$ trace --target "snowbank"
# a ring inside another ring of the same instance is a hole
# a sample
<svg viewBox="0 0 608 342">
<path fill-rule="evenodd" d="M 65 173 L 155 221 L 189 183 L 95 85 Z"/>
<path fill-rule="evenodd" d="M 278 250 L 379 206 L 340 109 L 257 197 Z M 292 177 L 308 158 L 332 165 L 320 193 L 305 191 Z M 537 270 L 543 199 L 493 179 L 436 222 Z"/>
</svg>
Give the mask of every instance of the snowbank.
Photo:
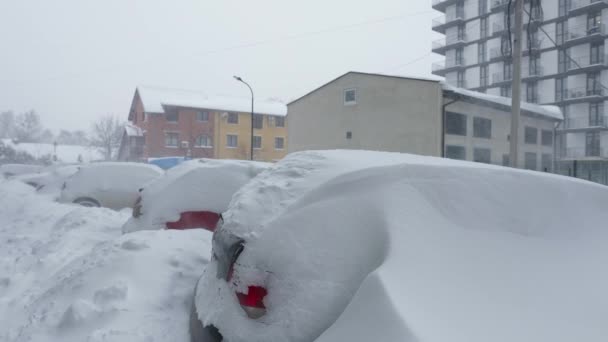
<svg viewBox="0 0 608 342">
<path fill-rule="evenodd" d="M 82 162 L 87 163 L 93 161 L 103 160 L 104 156 L 95 149 L 87 146 L 67 145 L 57 145 L 56 151 L 59 162 L 68 163 L 78 163 Z M 22 151 L 27 153 L 36 158 L 40 158 L 49 155 L 54 155 L 55 148 L 53 144 L 45 143 L 21 143 L 15 144 L 11 139 L 3 139 L 2 141 L 6 146 L 10 146 L 17 151 Z M 80 155 L 82 157 L 82 161 L 78 160 Z"/>
<path fill-rule="evenodd" d="M 233 234 L 245 240 L 245 248 L 235 267 L 234 286 L 216 278 L 216 262 L 211 263 L 199 283 L 197 301 L 200 318 L 205 325 L 214 324 L 229 341 L 311 341 L 329 327 L 317 341 L 433 341 L 606 341 L 608 329 L 605 323 L 608 277 L 603 270 L 608 259 L 606 222 L 608 214 L 603 205 L 608 201 L 608 189 L 599 185 L 558 176 L 479 164 L 408 155 L 349 151 L 294 153 L 241 189 L 233 199 L 222 227 L 215 234 Z M 234 291 L 246 291 L 247 286 L 265 286 L 269 292 L 264 301 L 269 313 L 259 320 L 248 319 L 236 301 Z"/>
<path fill-rule="evenodd" d="M 98 341 L 188 341 L 187 323 L 193 287 L 208 259 L 211 235 L 204 231 L 170 231 L 144 232 L 122 235 L 121 228 L 129 213 L 99 208 L 86 208 L 56 203 L 43 196 L 36 195 L 31 187 L 16 181 L 0 181 L 0 287 L 0 341 L 63 341 L 67 342 Z"/>
</svg>

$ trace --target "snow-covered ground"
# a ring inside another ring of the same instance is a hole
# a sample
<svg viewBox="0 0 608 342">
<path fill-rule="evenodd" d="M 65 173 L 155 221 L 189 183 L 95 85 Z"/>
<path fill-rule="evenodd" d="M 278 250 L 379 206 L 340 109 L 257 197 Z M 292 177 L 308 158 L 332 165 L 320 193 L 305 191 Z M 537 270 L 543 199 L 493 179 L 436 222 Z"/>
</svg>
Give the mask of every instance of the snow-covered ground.
<svg viewBox="0 0 608 342">
<path fill-rule="evenodd" d="M 91 147 L 72 145 L 57 145 L 56 151 L 58 159 L 58 161 L 65 163 L 79 163 L 79 156 L 82 157 L 82 162 L 87 163 L 93 161 L 98 161 L 104 159 L 103 155 L 97 150 Z M 38 158 L 54 154 L 55 148 L 53 144 L 47 143 L 19 143 L 15 144 L 11 139 L 2 139 L 1 141 L 7 146 L 13 147 L 16 151 L 22 151 L 27 153 L 36 158 Z"/>
<path fill-rule="evenodd" d="M 0 181 L 0 341 L 79 341 L 188 341 L 187 327 L 191 296 L 195 283 L 208 260 L 211 234 L 203 230 L 180 231 L 148 231 L 122 235 L 121 228 L 131 211 L 118 212 L 101 208 L 87 208 L 56 203 L 46 196 L 40 196 L 29 186 L 17 181 Z"/>
</svg>

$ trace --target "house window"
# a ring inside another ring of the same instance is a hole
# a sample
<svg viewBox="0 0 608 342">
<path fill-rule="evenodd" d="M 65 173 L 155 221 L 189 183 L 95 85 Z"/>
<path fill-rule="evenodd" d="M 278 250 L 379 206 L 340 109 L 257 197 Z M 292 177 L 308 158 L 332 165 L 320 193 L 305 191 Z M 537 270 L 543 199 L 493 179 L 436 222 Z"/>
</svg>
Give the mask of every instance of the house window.
<svg viewBox="0 0 608 342">
<path fill-rule="evenodd" d="M 528 82 L 526 85 L 526 91 L 527 89 L 526 98 L 527 102 L 534 103 L 538 103 L 538 95 L 537 82 Z"/>
<path fill-rule="evenodd" d="M 477 162 L 490 164 L 491 162 L 491 150 L 487 148 L 474 148 L 474 161 Z"/>
<path fill-rule="evenodd" d="M 537 157 L 536 153 L 526 152 L 524 156 L 524 168 L 530 170 L 537 170 Z"/>
<path fill-rule="evenodd" d="M 546 172 L 551 172 L 552 170 L 552 155 L 550 154 L 542 154 L 541 157 L 541 171 Z"/>
<path fill-rule="evenodd" d="M 262 147 L 262 137 L 260 136 L 254 136 L 253 139 L 253 148 L 256 149 L 261 149 Z"/>
<path fill-rule="evenodd" d="M 258 114 L 254 114 L 253 121 L 253 127 L 256 129 L 262 129 L 263 127 L 263 115 Z"/>
<path fill-rule="evenodd" d="M 209 136 L 205 135 L 200 135 L 196 140 L 196 147 L 212 147 L 212 140 Z"/>
<path fill-rule="evenodd" d="M 590 63 L 591 65 L 602 64 L 604 63 L 604 46 L 603 42 L 599 43 L 592 43 L 590 46 Z"/>
<path fill-rule="evenodd" d="M 474 131 L 474 137 L 480 138 L 484 138 L 491 139 L 492 122 L 490 119 L 478 117 L 474 117 L 473 125 Z"/>
<path fill-rule="evenodd" d="M 226 146 L 229 148 L 236 148 L 238 145 L 238 137 L 237 135 L 229 134 L 225 137 L 227 137 L 227 141 Z"/>
<path fill-rule="evenodd" d="M 357 103 L 357 93 L 356 89 L 351 89 L 345 89 L 344 92 L 344 104 L 347 105 L 352 105 Z"/>
<path fill-rule="evenodd" d="M 284 138 L 282 137 L 275 137 L 275 150 L 283 150 L 284 148 Z"/>
<path fill-rule="evenodd" d="M 450 134 L 457 135 L 466 136 L 466 132 L 467 118 L 465 115 L 451 112 L 446 112 L 446 134 Z"/>
<path fill-rule="evenodd" d="M 461 160 L 466 160 L 466 152 L 465 147 L 462 146 L 448 145 L 447 144 L 445 154 L 447 158 Z"/>
<path fill-rule="evenodd" d="M 486 65 L 480 67 L 480 85 L 481 87 L 485 87 L 488 86 L 489 81 L 488 72 L 488 66 Z"/>
<path fill-rule="evenodd" d="M 487 13 L 487 0 L 479 0 L 479 4 L 478 2 L 479 8 L 479 15 L 483 15 Z"/>
<path fill-rule="evenodd" d="M 171 122 L 177 122 L 178 120 L 178 110 L 175 108 L 168 108 L 165 110 L 166 116 L 166 121 Z"/>
<path fill-rule="evenodd" d="M 537 144 L 538 142 L 538 129 L 534 127 L 530 127 L 526 126 L 525 129 L 525 143 L 528 144 Z"/>
<path fill-rule="evenodd" d="M 479 63 L 483 63 L 486 62 L 487 54 L 486 56 L 487 46 L 485 42 L 480 42 L 478 45 L 478 59 Z"/>
<path fill-rule="evenodd" d="M 227 122 L 227 123 L 232 124 L 238 124 L 239 120 L 239 116 L 238 113 L 228 113 Z"/>
<path fill-rule="evenodd" d="M 603 126 L 604 124 L 604 116 L 603 112 L 604 110 L 604 106 L 603 102 L 599 102 L 601 103 L 590 103 L 589 106 L 589 126 Z"/>
<path fill-rule="evenodd" d="M 347 131 L 346 134 L 346 139 L 352 139 L 352 131 Z"/>
<path fill-rule="evenodd" d="M 567 78 L 556 78 L 555 83 L 555 101 L 558 102 L 564 100 L 566 92 L 567 84 Z"/>
<path fill-rule="evenodd" d="M 553 144 L 553 131 L 549 130 L 542 130 L 541 133 L 541 144 L 544 146 L 552 146 Z"/>
<path fill-rule="evenodd" d="M 599 132 L 587 132 L 586 135 L 586 156 L 600 156 L 600 136 Z"/>
<path fill-rule="evenodd" d="M 209 112 L 205 111 L 198 111 L 196 114 L 197 121 L 202 121 L 200 122 L 208 121 L 209 119 Z"/>
<path fill-rule="evenodd" d="M 285 118 L 283 117 L 277 117 L 279 116 L 275 117 L 275 126 L 278 127 L 285 127 Z"/>
<path fill-rule="evenodd" d="M 486 17 L 482 18 L 480 18 L 480 38 L 483 39 L 487 37 L 488 35 L 488 18 Z M 480 1 L 480 4 L 486 2 L 484 1 Z"/>
<path fill-rule="evenodd" d="M 179 139 L 179 133 L 171 132 L 166 132 L 165 135 L 165 146 L 168 147 L 178 147 Z"/>
</svg>

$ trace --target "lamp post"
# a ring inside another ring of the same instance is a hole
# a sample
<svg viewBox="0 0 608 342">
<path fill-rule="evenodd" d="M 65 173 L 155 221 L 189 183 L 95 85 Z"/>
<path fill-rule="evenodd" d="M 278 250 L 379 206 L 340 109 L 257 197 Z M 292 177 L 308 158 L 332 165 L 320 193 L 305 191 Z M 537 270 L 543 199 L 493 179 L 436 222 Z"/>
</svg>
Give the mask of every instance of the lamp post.
<svg viewBox="0 0 608 342">
<path fill-rule="evenodd" d="M 240 77 L 237 76 L 233 76 L 235 80 L 236 80 L 246 85 L 249 89 L 251 93 L 251 132 L 250 151 L 250 160 L 253 160 L 254 140 L 254 93 L 251 86 Z"/>
</svg>

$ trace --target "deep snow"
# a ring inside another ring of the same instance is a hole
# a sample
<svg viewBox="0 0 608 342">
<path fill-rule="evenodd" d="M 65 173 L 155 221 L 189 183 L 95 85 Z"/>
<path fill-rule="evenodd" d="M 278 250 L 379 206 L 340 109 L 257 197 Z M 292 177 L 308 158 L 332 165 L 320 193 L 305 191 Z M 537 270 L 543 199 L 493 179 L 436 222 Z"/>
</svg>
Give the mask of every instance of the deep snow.
<svg viewBox="0 0 608 342">
<path fill-rule="evenodd" d="M 32 187 L 16 181 L 0 181 L 0 309 L 0 341 L 65 341 L 70 342 L 92 341 L 188 341 L 187 327 L 191 296 L 194 285 L 208 259 L 211 235 L 203 230 L 179 231 L 151 231 L 122 235 L 121 227 L 129 215 L 128 211 L 118 212 L 102 208 L 88 208 L 52 202 L 48 197 L 36 195 Z"/>
</svg>

